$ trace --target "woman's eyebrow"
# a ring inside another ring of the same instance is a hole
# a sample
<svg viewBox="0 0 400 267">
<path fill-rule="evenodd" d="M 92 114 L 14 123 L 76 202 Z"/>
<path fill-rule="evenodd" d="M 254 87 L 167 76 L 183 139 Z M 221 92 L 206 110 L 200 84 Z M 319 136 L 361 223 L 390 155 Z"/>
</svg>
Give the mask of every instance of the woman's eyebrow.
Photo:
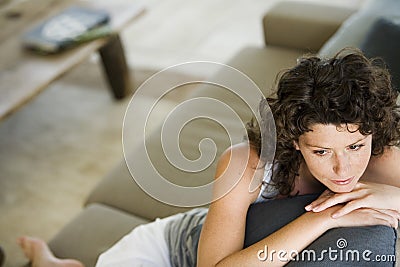
<svg viewBox="0 0 400 267">
<path fill-rule="evenodd" d="M 332 148 L 316 145 L 308 143 L 305 143 L 306 146 L 319 148 L 322 149 L 330 149 Z M 366 139 L 369 136 L 365 136 L 356 141 L 346 146 L 348 146 L 354 145 Z"/>
<path fill-rule="evenodd" d="M 330 149 L 330 148 L 317 145 L 313 145 L 313 144 L 306 143 L 305 145 L 310 147 L 314 147 L 322 149 Z"/>
<path fill-rule="evenodd" d="M 364 140 L 369 136 L 367 135 L 365 135 L 365 136 L 361 138 L 355 142 L 349 145 L 350 146 L 358 143 Z"/>
</svg>

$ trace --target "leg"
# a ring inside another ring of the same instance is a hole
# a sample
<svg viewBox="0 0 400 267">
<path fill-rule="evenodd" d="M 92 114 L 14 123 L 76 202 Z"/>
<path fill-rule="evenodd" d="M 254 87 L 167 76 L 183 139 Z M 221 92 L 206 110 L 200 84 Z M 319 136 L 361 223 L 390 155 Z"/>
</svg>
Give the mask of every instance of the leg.
<svg viewBox="0 0 400 267">
<path fill-rule="evenodd" d="M 60 259 L 56 258 L 50 250 L 46 243 L 42 240 L 30 237 L 25 236 L 18 239 L 18 243 L 24 252 L 25 255 L 31 262 L 32 267 L 83 267 L 83 264 L 76 260 L 70 259 Z"/>
<path fill-rule="evenodd" d="M 153 222 L 141 225 L 135 228 L 109 249 L 100 256 L 95 267 L 131 266 L 140 266 L 153 267 L 162 266 L 167 267 L 171 266 L 170 259 L 169 249 L 165 239 L 165 228 L 170 221 L 179 219 L 184 215 L 179 213 L 162 219 L 157 219 Z"/>
<path fill-rule="evenodd" d="M 123 48 L 119 35 L 111 36 L 107 44 L 104 45 L 99 51 L 102 61 L 103 68 L 107 77 L 109 84 L 116 99 L 121 99 L 128 95 L 132 90 L 131 86 L 132 86 L 130 79 L 129 72 L 127 65 Z"/>
</svg>

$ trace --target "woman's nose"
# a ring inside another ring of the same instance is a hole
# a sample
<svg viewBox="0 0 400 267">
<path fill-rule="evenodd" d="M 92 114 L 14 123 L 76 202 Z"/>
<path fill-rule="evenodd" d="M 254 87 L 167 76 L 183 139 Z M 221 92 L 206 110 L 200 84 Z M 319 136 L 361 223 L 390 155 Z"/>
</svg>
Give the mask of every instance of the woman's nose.
<svg viewBox="0 0 400 267">
<path fill-rule="evenodd" d="M 347 178 L 348 171 L 350 170 L 350 161 L 348 157 L 344 154 L 340 155 L 336 155 L 334 164 L 333 169 L 336 174 L 342 178 Z"/>
</svg>

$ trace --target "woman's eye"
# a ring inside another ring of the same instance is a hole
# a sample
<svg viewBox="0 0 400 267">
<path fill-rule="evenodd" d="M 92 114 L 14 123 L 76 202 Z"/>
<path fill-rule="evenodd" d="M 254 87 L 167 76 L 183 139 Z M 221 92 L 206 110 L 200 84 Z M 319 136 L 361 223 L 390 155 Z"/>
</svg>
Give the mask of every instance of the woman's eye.
<svg viewBox="0 0 400 267">
<path fill-rule="evenodd" d="M 321 156 L 328 154 L 327 153 L 327 151 L 325 150 L 316 150 L 315 149 L 314 154 Z"/>
<path fill-rule="evenodd" d="M 365 145 L 361 144 L 359 145 L 350 145 L 349 148 L 351 150 L 356 151 L 360 149 L 360 148 L 364 146 Z"/>
</svg>

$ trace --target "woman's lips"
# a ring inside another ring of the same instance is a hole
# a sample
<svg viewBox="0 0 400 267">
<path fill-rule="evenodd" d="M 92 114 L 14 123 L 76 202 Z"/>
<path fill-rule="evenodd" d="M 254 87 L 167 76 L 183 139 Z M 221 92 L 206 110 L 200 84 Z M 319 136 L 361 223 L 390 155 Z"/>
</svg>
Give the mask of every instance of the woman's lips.
<svg viewBox="0 0 400 267">
<path fill-rule="evenodd" d="M 351 183 L 354 178 L 354 176 L 343 180 L 331 180 L 332 182 L 338 185 L 346 185 L 350 183 Z"/>
</svg>

